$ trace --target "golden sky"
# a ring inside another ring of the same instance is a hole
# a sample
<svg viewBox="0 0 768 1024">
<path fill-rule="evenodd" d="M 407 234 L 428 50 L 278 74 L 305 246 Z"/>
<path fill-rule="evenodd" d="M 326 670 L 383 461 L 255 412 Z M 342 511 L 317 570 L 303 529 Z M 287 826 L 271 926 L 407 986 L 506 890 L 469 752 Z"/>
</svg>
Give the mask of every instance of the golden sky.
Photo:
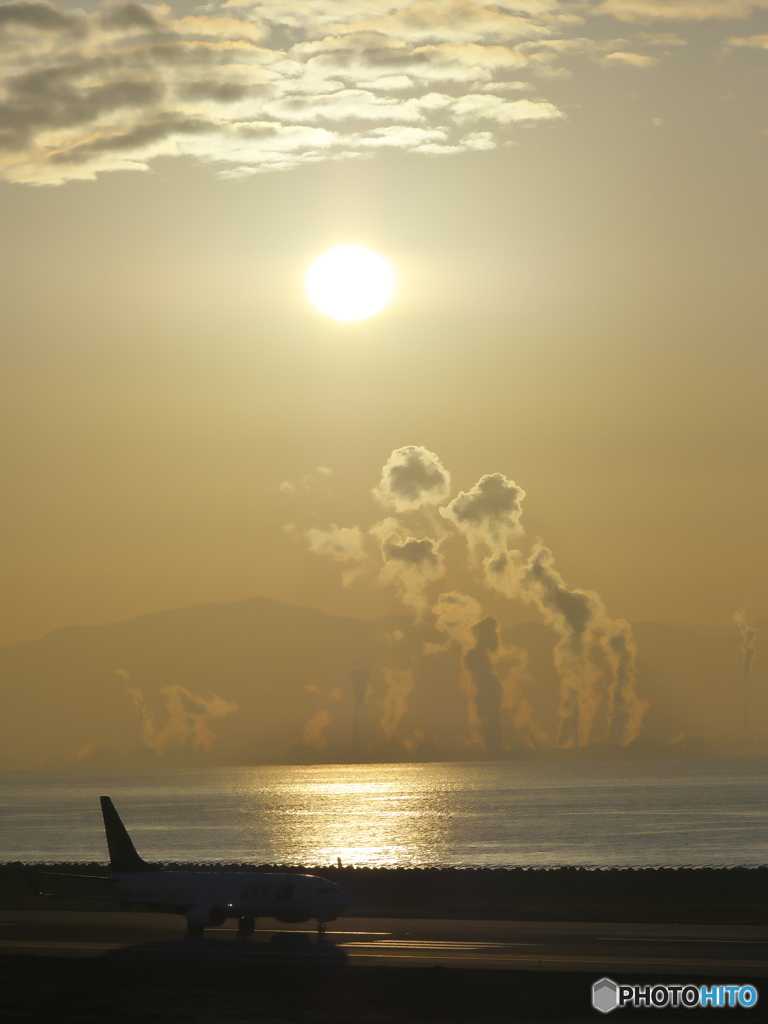
<svg viewBox="0 0 768 1024">
<path fill-rule="evenodd" d="M 2 573 L 0 641 L 14 643 L 65 625 L 105 623 L 164 608 L 261 596 L 363 618 L 403 610 L 395 582 L 366 572 L 342 585 L 343 564 L 315 555 L 332 526 L 366 533 L 384 514 L 373 493 L 392 451 L 411 444 L 435 453 L 451 477 L 450 499 L 497 472 L 526 491 L 522 521 L 529 546 L 542 537 L 567 584 L 597 592 L 613 617 L 712 624 L 768 613 L 765 242 L 768 165 L 768 3 L 745 0 L 525 0 L 499 5 L 461 0 L 283 0 L 204 5 L 89 4 L 87 9 L 16 0 L 0 4 L 0 199 L 2 231 Z M 359 324 L 342 324 L 320 317 L 302 295 L 303 271 L 318 253 L 347 241 L 367 246 L 393 262 L 401 285 L 390 309 Z M 444 549 L 450 572 L 427 591 L 430 602 L 449 587 L 470 590 L 473 571 L 450 547 Z M 484 604 L 510 622 L 531 617 L 532 608 L 484 595 Z"/>
</svg>

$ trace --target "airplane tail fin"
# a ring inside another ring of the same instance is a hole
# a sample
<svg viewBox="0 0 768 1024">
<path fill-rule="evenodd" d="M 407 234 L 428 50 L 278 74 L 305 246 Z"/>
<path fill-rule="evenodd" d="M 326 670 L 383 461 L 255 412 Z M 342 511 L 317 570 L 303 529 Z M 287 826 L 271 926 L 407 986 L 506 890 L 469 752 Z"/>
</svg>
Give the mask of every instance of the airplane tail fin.
<svg viewBox="0 0 768 1024">
<path fill-rule="evenodd" d="M 111 872 L 116 874 L 141 872 L 155 870 L 152 866 L 146 863 L 139 855 L 109 796 L 102 796 L 100 799 L 110 859 L 110 866 Z"/>
</svg>

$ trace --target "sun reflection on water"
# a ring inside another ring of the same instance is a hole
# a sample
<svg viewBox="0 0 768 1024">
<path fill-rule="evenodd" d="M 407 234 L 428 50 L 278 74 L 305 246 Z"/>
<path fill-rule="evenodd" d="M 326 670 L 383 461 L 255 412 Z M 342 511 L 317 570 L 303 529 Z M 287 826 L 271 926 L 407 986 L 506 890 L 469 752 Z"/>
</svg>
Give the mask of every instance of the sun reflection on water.
<svg viewBox="0 0 768 1024">
<path fill-rule="evenodd" d="M 764 864 L 768 838 L 768 765 L 759 759 L 708 762 L 395 764 L 388 765 L 223 767 L 210 769 L 175 769 L 139 774 L 0 772 L 0 861 L 46 862 L 87 861 L 106 863 L 107 852 L 98 799 L 103 792 L 112 796 L 142 856 L 153 862 L 303 866 L 310 870 L 341 861 L 348 866 L 454 866 L 489 867 L 715 865 Z"/>
<path fill-rule="evenodd" d="M 355 765 L 351 766 L 309 766 L 296 781 L 277 786 L 282 806 L 248 825 L 248 831 L 259 846 L 268 845 L 282 851 L 283 859 L 298 864 L 334 864 L 339 857 L 346 865 L 392 866 L 408 863 L 415 865 L 437 863 L 446 840 L 449 816 L 440 799 L 436 780 L 430 778 L 430 765 Z M 259 770 L 255 770 L 251 779 L 242 781 L 243 814 L 263 807 L 265 792 L 259 780 Z M 408 785 L 403 786 L 404 776 L 408 776 Z"/>
</svg>

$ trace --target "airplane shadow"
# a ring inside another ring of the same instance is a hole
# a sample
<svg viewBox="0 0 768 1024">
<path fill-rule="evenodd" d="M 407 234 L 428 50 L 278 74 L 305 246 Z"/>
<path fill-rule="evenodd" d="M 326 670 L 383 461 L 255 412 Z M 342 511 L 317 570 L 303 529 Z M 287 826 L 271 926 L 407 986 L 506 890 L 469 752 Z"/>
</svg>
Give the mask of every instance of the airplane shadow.
<svg viewBox="0 0 768 1024">
<path fill-rule="evenodd" d="M 229 961 L 246 961 L 252 963 L 298 963 L 323 967 L 344 965 L 348 959 L 347 953 L 327 938 L 316 938 L 309 935 L 289 932 L 277 932 L 269 940 L 234 938 L 192 937 L 186 936 L 177 940 L 152 941 L 109 950 L 104 954 L 106 958 L 121 959 L 141 957 Z"/>
</svg>

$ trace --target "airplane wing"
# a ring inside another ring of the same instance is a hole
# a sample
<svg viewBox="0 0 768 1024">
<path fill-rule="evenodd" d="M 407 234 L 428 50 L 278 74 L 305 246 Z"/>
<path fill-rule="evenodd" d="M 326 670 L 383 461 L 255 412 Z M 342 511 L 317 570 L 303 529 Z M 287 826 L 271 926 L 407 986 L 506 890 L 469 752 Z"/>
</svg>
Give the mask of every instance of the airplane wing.
<svg viewBox="0 0 768 1024">
<path fill-rule="evenodd" d="M 105 901 L 115 903 L 135 902 L 134 901 L 125 899 L 118 896 L 88 895 L 65 893 L 59 893 L 47 892 L 37 889 L 33 889 L 34 894 L 39 896 L 75 900 L 88 900 Z"/>
<path fill-rule="evenodd" d="M 143 899 L 139 900 L 117 894 L 111 895 L 98 895 L 50 892 L 43 891 L 31 881 L 29 877 L 25 875 L 27 884 L 33 894 L 44 897 L 58 898 L 78 901 L 87 900 L 116 903 L 123 905 L 136 905 L 166 907 L 170 906 L 167 901 Z M 174 912 L 183 908 L 180 904 L 175 905 L 170 904 Z M 102 876 L 89 876 L 93 878 Z M 75 877 L 69 874 L 70 878 Z"/>
</svg>

